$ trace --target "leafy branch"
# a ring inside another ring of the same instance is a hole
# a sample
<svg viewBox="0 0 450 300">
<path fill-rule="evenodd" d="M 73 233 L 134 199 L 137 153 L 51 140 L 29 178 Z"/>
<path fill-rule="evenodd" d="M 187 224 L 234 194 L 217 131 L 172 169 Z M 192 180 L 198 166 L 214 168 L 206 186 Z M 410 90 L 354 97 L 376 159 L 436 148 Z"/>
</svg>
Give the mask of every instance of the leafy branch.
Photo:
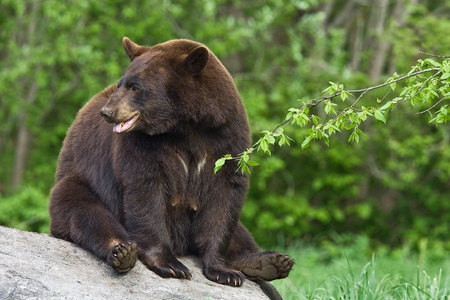
<svg viewBox="0 0 450 300">
<path fill-rule="evenodd" d="M 301 107 L 289 109 L 284 121 L 280 123 L 271 130 L 261 132 L 262 136 L 247 150 L 235 157 L 228 154 L 216 161 L 214 172 L 218 172 L 227 160 L 236 160 L 238 164 L 238 170 L 244 173 L 250 173 L 250 167 L 259 165 L 254 161 L 250 160 L 250 155 L 256 150 L 271 156 L 270 148 L 276 144 L 281 147 L 289 144 L 293 140 L 284 134 L 284 129 L 289 125 L 296 125 L 300 127 L 309 126 L 306 136 L 301 145 L 302 149 L 308 147 L 313 140 L 323 140 L 328 146 L 330 136 L 343 130 L 351 132 L 348 141 L 359 142 L 360 136 L 366 136 L 359 126 L 370 117 L 386 125 L 388 115 L 399 103 L 410 102 L 412 106 L 430 104 L 439 98 L 431 107 L 419 112 L 418 114 L 428 113 L 433 118 L 429 121 L 437 124 L 444 123 L 450 120 L 450 109 L 447 105 L 443 105 L 433 114 L 433 110 L 445 100 L 450 99 L 450 59 L 446 57 L 441 63 L 430 58 L 418 60 L 417 65 L 413 66 L 408 74 L 400 76 L 396 73 L 384 83 L 361 89 L 346 90 L 342 84 L 330 82 L 330 86 L 323 91 L 324 96 L 304 101 Z M 357 103 L 370 91 L 385 88 L 390 87 L 382 99 L 377 99 L 374 105 L 366 107 L 357 107 Z M 397 97 L 391 99 L 387 98 L 400 82 L 406 82 L 405 86 Z M 310 113 L 310 110 L 322 103 L 325 115 L 325 119 Z M 343 102 L 354 100 L 348 106 L 339 111 L 334 99 L 339 99 Z"/>
</svg>

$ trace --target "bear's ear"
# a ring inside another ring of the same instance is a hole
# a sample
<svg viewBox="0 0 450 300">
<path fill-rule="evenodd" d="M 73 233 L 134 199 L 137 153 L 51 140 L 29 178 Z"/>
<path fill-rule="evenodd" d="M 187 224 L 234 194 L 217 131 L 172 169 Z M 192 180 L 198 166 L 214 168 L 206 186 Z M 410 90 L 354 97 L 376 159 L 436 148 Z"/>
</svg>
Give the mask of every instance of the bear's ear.
<svg viewBox="0 0 450 300">
<path fill-rule="evenodd" d="M 132 61 L 137 57 L 143 54 L 147 49 L 147 47 L 141 46 L 131 41 L 128 37 L 124 37 L 122 41 L 122 44 L 125 51 L 128 56 L 131 60 Z"/>
<path fill-rule="evenodd" d="M 189 54 L 185 59 L 183 63 L 188 73 L 193 76 L 196 76 L 200 74 L 206 66 L 208 62 L 210 57 L 210 53 L 208 49 L 203 46 L 199 46 L 192 50 Z"/>
</svg>

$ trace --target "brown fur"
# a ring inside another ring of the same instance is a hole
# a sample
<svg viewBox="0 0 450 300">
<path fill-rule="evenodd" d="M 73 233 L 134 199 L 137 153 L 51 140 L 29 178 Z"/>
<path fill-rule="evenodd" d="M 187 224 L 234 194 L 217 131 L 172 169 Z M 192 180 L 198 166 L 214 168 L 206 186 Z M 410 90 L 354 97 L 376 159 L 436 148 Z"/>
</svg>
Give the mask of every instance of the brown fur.
<svg viewBox="0 0 450 300">
<path fill-rule="evenodd" d="M 271 280 L 288 276 L 294 260 L 277 252 L 260 252 L 252 237 L 239 221 L 241 211 L 248 187 L 249 176 L 236 172 L 236 162 L 228 162 L 217 174 L 213 174 L 214 162 L 226 153 L 237 155 L 250 146 L 250 132 L 244 107 L 230 75 L 210 50 L 198 43 L 186 40 L 175 40 L 149 47 L 139 46 L 125 37 L 122 44 L 132 62 L 117 85 L 110 86 L 92 98 L 80 111 L 68 132 L 60 154 L 56 176 L 56 184 L 51 193 L 50 211 L 51 219 L 51 233 L 55 236 L 75 243 L 101 257 L 117 270 L 123 272 L 130 270 L 138 258 L 150 269 L 162 277 L 191 278 L 190 271 L 175 257 L 189 254 L 200 255 L 203 259 L 205 276 L 210 280 L 233 286 L 241 285 L 245 275 L 252 280 Z M 113 127 L 122 130 L 133 116 L 139 116 L 131 128 L 119 134 L 113 132 Z"/>
</svg>

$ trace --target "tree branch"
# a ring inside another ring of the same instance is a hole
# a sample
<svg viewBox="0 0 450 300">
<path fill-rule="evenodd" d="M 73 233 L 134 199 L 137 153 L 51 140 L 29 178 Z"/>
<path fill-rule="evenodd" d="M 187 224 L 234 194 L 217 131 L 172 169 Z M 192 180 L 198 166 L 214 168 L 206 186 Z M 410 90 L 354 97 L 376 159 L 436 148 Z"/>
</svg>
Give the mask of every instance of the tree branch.
<svg viewBox="0 0 450 300">
<path fill-rule="evenodd" d="M 397 83 L 409 78 L 422 74 L 430 72 L 438 72 L 427 80 L 427 81 L 437 76 L 440 72 L 440 68 L 429 68 L 415 72 L 396 78 L 395 80 L 367 88 L 351 90 L 345 91 L 352 94 L 361 93 L 356 100 L 350 107 L 351 108 L 361 99 L 363 95 L 370 91 L 385 87 L 390 85 L 394 83 Z M 326 100 L 330 100 L 341 95 L 343 91 L 339 91 L 331 95 L 316 98 L 306 101 L 304 106 L 301 108 L 303 109 L 305 105 L 311 104 L 311 109 Z M 287 119 L 281 123 L 276 126 L 271 132 L 274 132 L 281 127 L 284 127 L 294 119 L 294 117 L 290 117 L 292 118 Z"/>
</svg>

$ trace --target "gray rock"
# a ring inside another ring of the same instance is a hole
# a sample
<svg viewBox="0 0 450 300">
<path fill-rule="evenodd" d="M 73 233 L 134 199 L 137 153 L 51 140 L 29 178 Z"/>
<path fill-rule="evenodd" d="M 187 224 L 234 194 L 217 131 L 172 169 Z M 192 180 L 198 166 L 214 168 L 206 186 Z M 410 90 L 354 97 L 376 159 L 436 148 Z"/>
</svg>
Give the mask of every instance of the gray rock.
<svg viewBox="0 0 450 300">
<path fill-rule="evenodd" d="M 104 299 L 108 298 L 123 299 L 267 299 L 261 288 L 272 290 L 276 293 L 272 285 L 265 283 L 261 286 L 247 279 L 240 288 L 229 287 L 217 284 L 206 279 L 203 275 L 201 269 L 201 261 L 195 257 L 179 258 L 191 271 L 193 276 L 192 280 L 163 279 L 138 262 L 132 270 L 124 275 L 116 272 L 107 264 L 90 253 L 71 243 L 54 238 L 44 234 L 25 232 L 0 226 L 0 235 L 2 243 L 0 250 L 0 299 Z"/>
</svg>

